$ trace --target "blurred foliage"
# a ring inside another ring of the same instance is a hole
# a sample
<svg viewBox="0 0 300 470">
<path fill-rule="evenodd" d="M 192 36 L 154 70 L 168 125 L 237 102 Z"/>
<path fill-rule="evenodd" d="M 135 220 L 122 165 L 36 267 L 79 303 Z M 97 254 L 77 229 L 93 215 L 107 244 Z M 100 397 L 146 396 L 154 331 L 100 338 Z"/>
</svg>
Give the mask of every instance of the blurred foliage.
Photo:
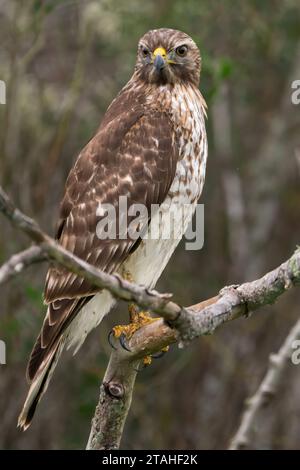
<svg viewBox="0 0 300 470">
<path fill-rule="evenodd" d="M 224 285 L 256 277 L 279 263 L 292 252 L 299 240 L 300 175 L 294 155 L 299 146 L 299 109 L 290 103 L 290 82 L 300 78 L 300 15 L 299 0 L 247 0 L 243 2 L 208 0 L 150 0 L 146 1 L 88 0 L 3 0 L 0 4 L 0 78 L 7 83 L 7 106 L 0 106 L 0 182 L 24 211 L 36 218 L 47 232 L 52 233 L 65 179 L 77 154 L 94 133 L 108 105 L 130 76 L 134 66 L 137 41 L 149 28 L 170 27 L 185 31 L 192 36 L 200 47 L 202 58 L 201 90 L 208 103 L 209 158 L 206 183 L 201 202 L 205 203 L 205 247 L 199 252 L 184 251 L 184 243 L 174 256 L 158 286 L 161 290 L 173 292 L 178 302 L 188 305 L 215 294 Z M 255 390 L 265 371 L 269 353 L 277 349 L 299 313 L 299 292 L 292 292 L 275 305 L 246 321 L 237 321 L 225 326 L 213 336 L 203 338 L 185 351 L 176 348 L 138 376 L 132 408 L 126 427 L 123 442 L 124 448 L 225 448 L 239 422 L 244 399 Z M 124 304 L 112 313 L 103 325 L 92 333 L 76 357 L 65 353 L 32 427 L 25 435 L 16 430 L 16 420 L 26 391 L 25 372 L 27 357 L 43 320 L 42 293 L 46 267 L 35 266 L 1 290 L 0 337 L 7 341 L 8 365 L 0 368 L 1 417 L 0 448 L 83 448 L 110 350 L 107 342 L 107 330 L 127 316 Z M 254 446 L 261 448 L 299 448 L 300 422 L 300 369 L 292 365 L 278 398 L 262 415 L 258 423 Z M 0 261 L 26 246 L 28 241 L 1 218 L 0 245 Z"/>
</svg>

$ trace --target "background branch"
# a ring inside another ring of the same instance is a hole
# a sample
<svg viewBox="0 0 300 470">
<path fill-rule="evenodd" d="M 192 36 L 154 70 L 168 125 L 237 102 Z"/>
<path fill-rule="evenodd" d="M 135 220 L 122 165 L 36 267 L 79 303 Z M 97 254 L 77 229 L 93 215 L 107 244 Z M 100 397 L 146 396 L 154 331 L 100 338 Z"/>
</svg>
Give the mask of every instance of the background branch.
<svg viewBox="0 0 300 470">
<path fill-rule="evenodd" d="M 251 447 L 251 440 L 254 430 L 255 422 L 261 409 L 269 405 L 271 401 L 277 393 L 285 371 L 287 366 L 291 360 L 291 354 L 293 350 L 293 342 L 300 339 L 300 320 L 298 320 L 291 330 L 277 354 L 270 355 L 269 362 L 269 367 L 257 391 L 251 398 L 246 401 L 246 408 L 243 414 L 240 425 L 234 437 L 233 438 L 229 449 L 232 450 L 246 449 Z"/>
<path fill-rule="evenodd" d="M 44 261 L 48 259 L 47 255 L 44 253 L 41 247 L 35 245 L 19 253 L 15 254 L 4 264 L 0 268 L 0 285 L 6 282 L 22 272 L 25 268 L 33 264 Z"/>
</svg>

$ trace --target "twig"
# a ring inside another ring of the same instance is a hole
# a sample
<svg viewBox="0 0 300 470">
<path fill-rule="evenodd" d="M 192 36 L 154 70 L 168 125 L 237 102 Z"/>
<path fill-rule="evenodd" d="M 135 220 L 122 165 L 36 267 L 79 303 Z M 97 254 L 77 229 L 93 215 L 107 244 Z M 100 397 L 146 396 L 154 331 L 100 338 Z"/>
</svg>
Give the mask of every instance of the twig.
<svg viewBox="0 0 300 470">
<path fill-rule="evenodd" d="M 251 447 L 251 438 L 253 434 L 255 422 L 261 409 L 269 405 L 272 399 L 278 391 L 284 373 L 288 364 L 291 359 L 292 348 L 294 341 L 300 339 L 300 320 L 298 320 L 291 330 L 277 354 L 272 354 L 269 359 L 269 367 L 257 391 L 246 403 L 246 408 L 243 414 L 240 425 L 234 437 L 233 438 L 229 449 L 232 450 L 246 449 Z"/>
<path fill-rule="evenodd" d="M 47 255 L 44 253 L 41 247 L 35 245 L 19 253 L 15 254 L 4 264 L 0 268 L 0 285 L 8 281 L 20 273 L 27 267 L 35 263 L 44 261 L 48 259 Z"/>
</svg>

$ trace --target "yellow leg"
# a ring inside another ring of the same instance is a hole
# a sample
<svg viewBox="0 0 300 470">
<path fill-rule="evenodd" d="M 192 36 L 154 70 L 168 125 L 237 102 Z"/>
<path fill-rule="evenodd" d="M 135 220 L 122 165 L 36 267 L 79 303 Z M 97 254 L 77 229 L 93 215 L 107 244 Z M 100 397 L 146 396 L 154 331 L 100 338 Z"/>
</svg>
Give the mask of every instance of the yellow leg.
<svg viewBox="0 0 300 470">
<path fill-rule="evenodd" d="M 127 340 L 130 340 L 133 335 L 136 331 L 142 327 L 151 323 L 159 319 L 151 317 L 149 313 L 143 311 L 139 311 L 135 304 L 130 304 L 128 307 L 130 319 L 130 323 L 126 325 L 118 325 L 113 328 L 114 337 L 119 338 L 123 335 L 125 336 Z"/>
</svg>

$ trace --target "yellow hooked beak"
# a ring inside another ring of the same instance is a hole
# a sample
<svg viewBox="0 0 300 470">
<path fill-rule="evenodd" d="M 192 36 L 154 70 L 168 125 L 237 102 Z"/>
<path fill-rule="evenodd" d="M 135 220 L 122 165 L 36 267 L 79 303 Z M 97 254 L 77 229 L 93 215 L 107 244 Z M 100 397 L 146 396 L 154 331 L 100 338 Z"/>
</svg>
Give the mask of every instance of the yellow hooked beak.
<svg viewBox="0 0 300 470">
<path fill-rule="evenodd" d="M 167 64 L 176 64 L 176 61 L 169 58 L 166 49 L 162 47 L 157 47 L 154 51 L 152 55 L 152 62 L 154 65 L 157 71 L 161 71 L 165 66 Z"/>
</svg>

